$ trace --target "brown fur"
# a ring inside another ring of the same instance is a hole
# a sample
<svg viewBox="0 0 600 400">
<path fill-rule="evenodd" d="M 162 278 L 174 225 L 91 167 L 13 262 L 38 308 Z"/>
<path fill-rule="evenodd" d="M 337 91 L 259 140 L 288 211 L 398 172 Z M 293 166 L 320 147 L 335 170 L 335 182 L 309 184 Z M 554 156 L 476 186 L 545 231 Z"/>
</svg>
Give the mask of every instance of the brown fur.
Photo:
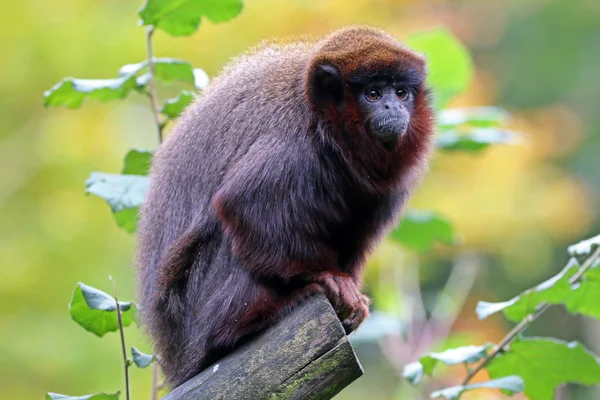
<svg viewBox="0 0 600 400">
<path fill-rule="evenodd" d="M 368 299 L 360 293 L 361 273 L 367 253 L 376 242 L 394 223 L 425 168 L 431 148 L 432 116 L 427 97 L 424 59 L 378 29 L 354 26 L 335 32 L 316 43 L 305 41 L 287 45 L 267 44 L 234 61 L 184 113 L 172 134 L 155 155 L 151 173 L 151 187 L 141 215 L 137 261 L 142 320 L 153 341 L 165 373 L 172 386 L 178 386 L 250 336 L 268 326 L 308 296 L 321 291 L 328 295 L 349 332 L 368 315 Z M 417 80 L 416 97 L 408 130 L 390 150 L 371 137 L 349 87 L 344 90 L 344 104 L 329 104 L 312 85 L 315 69 L 324 64 L 334 65 L 345 80 L 361 74 L 379 72 L 405 73 Z"/>
</svg>

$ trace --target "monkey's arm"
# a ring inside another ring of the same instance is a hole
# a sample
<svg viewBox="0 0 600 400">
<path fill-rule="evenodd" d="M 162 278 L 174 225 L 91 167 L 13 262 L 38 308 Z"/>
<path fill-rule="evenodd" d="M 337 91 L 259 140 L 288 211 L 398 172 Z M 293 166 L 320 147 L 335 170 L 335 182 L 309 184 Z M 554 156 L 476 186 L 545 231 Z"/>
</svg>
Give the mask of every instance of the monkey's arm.
<svg viewBox="0 0 600 400">
<path fill-rule="evenodd" d="M 307 144 L 300 142 L 284 143 L 262 138 L 252 146 L 248 152 L 226 175 L 222 185 L 213 198 L 212 205 L 222 225 L 223 230 L 231 241 L 233 251 L 248 269 L 256 276 L 290 279 L 299 275 L 313 274 L 320 271 L 334 269 L 336 264 L 336 254 L 322 242 L 327 232 L 326 225 L 337 213 L 322 183 L 319 161 L 314 156 Z"/>
</svg>

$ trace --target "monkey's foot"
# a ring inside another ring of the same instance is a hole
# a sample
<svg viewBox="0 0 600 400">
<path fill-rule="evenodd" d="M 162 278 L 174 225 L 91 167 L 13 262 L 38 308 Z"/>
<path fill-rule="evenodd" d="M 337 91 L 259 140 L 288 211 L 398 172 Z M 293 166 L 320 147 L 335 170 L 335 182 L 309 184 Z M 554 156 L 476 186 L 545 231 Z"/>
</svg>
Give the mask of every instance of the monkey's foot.
<svg viewBox="0 0 600 400">
<path fill-rule="evenodd" d="M 316 280 L 324 289 L 327 296 L 337 313 L 347 334 L 355 330 L 369 314 L 369 309 L 370 299 L 361 293 L 352 278 L 346 275 L 339 275 L 326 272 L 319 275 Z"/>
</svg>

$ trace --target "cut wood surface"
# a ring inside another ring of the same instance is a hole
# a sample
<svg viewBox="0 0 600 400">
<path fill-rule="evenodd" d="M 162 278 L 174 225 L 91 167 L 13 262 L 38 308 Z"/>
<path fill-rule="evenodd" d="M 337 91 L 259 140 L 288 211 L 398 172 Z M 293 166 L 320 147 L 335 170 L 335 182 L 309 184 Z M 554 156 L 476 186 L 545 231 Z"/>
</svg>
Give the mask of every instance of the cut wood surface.
<svg viewBox="0 0 600 400">
<path fill-rule="evenodd" d="M 213 400 L 217 399 L 238 400 L 273 400 L 277 399 L 322 400 L 330 399 L 363 374 L 362 368 L 335 312 L 324 295 L 317 295 L 307 300 L 275 325 L 171 392 L 162 400 Z"/>
</svg>

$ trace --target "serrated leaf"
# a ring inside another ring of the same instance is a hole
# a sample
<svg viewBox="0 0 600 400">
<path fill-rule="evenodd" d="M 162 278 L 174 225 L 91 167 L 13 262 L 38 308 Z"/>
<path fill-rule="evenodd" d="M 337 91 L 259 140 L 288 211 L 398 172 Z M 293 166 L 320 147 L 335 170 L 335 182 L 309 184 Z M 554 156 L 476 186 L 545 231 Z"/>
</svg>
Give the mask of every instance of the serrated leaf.
<svg viewBox="0 0 600 400">
<path fill-rule="evenodd" d="M 184 110 L 193 100 L 195 96 L 194 92 L 184 90 L 179 94 L 177 98 L 166 100 L 164 106 L 160 109 L 160 113 L 164 114 L 170 119 L 174 119 L 178 117 Z"/>
<path fill-rule="evenodd" d="M 515 341 L 510 346 L 509 350 L 495 357 L 487 366 L 487 370 L 491 378 L 498 378 L 509 375 L 517 375 L 521 377 L 525 384 L 524 394 L 531 399 L 538 400 L 552 400 L 556 388 L 566 383 L 577 383 L 585 385 L 592 385 L 600 383 L 600 365 L 596 356 L 578 342 L 567 342 L 559 340 L 546 338 L 528 338 Z"/>
<path fill-rule="evenodd" d="M 145 176 L 148 175 L 151 164 L 152 158 L 154 152 L 150 150 L 140 149 L 134 148 L 129 151 L 126 155 L 124 160 L 124 164 L 122 174 L 131 175 L 141 175 Z"/>
<path fill-rule="evenodd" d="M 433 352 L 423 355 L 418 361 L 405 365 L 403 369 L 403 377 L 409 381 L 413 385 L 418 383 L 422 378 L 424 374 L 432 375 L 434 369 L 438 362 L 442 362 L 447 365 L 453 365 L 465 363 L 474 363 L 482 359 L 487 355 L 487 350 L 493 345 L 489 344 L 479 346 L 465 346 L 446 350 L 442 352 Z"/>
<path fill-rule="evenodd" d="M 439 242 L 451 245 L 455 243 L 455 237 L 453 229 L 449 222 L 434 212 L 421 210 L 409 210 L 400 222 L 399 226 L 391 232 L 390 238 L 404 245 L 417 251 L 426 251 L 431 249 L 436 242 Z"/>
<path fill-rule="evenodd" d="M 166 83 L 171 83 L 175 81 L 187 83 L 191 84 L 195 84 L 195 78 L 194 71 L 190 62 L 183 60 L 171 58 L 153 58 L 155 74 L 155 78 Z M 146 73 L 148 61 L 146 60 L 139 63 L 125 65 L 120 68 L 119 75 L 138 75 L 137 82 L 137 87 L 145 86 L 150 76 Z"/>
<path fill-rule="evenodd" d="M 125 98 L 131 89 L 136 88 L 136 78 L 132 75 L 126 75 L 113 79 L 87 79 L 65 78 L 44 93 L 44 106 L 65 106 L 72 109 L 79 108 L 85 98 L 89 98 L 103 101 L 107 101 Z"/>
<path fill-rule="evenodd" d="M 428 60 L 428 75 L 427 82 L 433 88 L 434 98 L 434 104 L 437 109 L 441 109 L 455 95 L 463 91 L 468 87 L 473 75 L 473 63 L 468 49 L 448 31 L 444 29 L 436 29 L 431 31 L 418 34 L 408 37 L 405 42 L 411 48 L 426 55 Z"/>
<path fill-rule="evenodd" d="M 522 392 L 524 388 L 524 382 L 521 377 L 514 375 L 489 381 L 471 384 L 465 386 L 461 385 L 443 389 L 432 393 L 431 396 L 432 399 L 439 398 L 444 398 L 448 400 L 456 400 L 463 392 L 482 388 L 493 389 L 499 389 L 508 392 L 512 394 Z"/>
<path fill-rule="evenodd" d="M 145 368 L 151 364 L 155 359 L 154 355 L 148 354 L 146 354 L 140 351 L 136 348 L 135 347 L 131 347 L 131 352 L 133 360 L 136 366 L 140 368 Z"/>
<path fill-rule="evenodd" d="M 508 301 L 497 303 L 490 303 L 482 301 L 478 302 L 476 309 L 477 316 L 482 320 L 495 313 L 503 310 L 505 314 L 512 321 L 519 321 L 530 313 L 534 312 L 541 303 L 546 302 L 556 304 L 564 302 L 572 293 L 571 287 L 569 280 L 577 271 L 580 267 L 576 259 L 572 258 L 566 266 L 556 275 L 544 282 L 528 290 Z"/>
<path fill-rule="evenodd" d="M 439 128 L 444 129 L 454 128 L 461 125 L 466 125 L 478 127 L 489 127 L 498 126 L 506 122 L 509 118 L 509 113 L 504 109 L 497 107 L 469 107 L 465 108 L 459 108 L 445 109 L 439 112 L 437 119 Z"/>
<path fill-rule="evenodd" d="M 102 291 L 82 283 L 78 283 L 73 294 L 69 307 L 69 312 L 73 320 L 85 329 L 100 337 L 104 336 L 107 332 L 113 332 L 119 330 L 116 302 L 113 297 Z M 121 302 L 120 300 L 119 305 L 121 309 L 123 326 L 127 327 L 134 321 L 136 310 L 134 302 Z"/>
<path fill-rule="evenodd" d="M 202 17 L 206 17 L 213 22 L 223 22 L 231 19 L 239 14 L 243 7 L 243 0 L 147 0 L 144 6 L 140 9 L 139 14 L 143 25 L 154 25 L 172 35 L 177 36 L 190 35 L 198 29 Z"/>
<path fill-rule="evenodd" d="M 137 216 L 139 208 L 143 201 L 149 185 L 149 181 L 147 177 L 138 175 L 125 175 L 93 172 L 85 183 L 86 187 L 86 193 L 90 193 L 102 198 L 108 203 L 114 215 L 119 226 L 131 233 L 135 231 L 137 224 Z"/>
<path fill-rule="evenodd" d="M 46 400 L 118 400 L 120 396 L 120 392 L 112 393 L 114 394 L 102 393 L 89 395 L 79 396 L 71 396 L 55 393 L 46 393 Z"/>
<path fill-rule="evenodd" d="M 588 239 L 573 245 L 569 246 L 568 249 L 569 254 L 573 256 L 583 256 L 589 254 L 593 251 L 596 246 L 600 246 L 600 235 Z"/>
<path fill-rule="evenodd" d="M 493 144 L 515 144 L 520 143 L 520 137 L 516 132 L 495 128 L 473 128 L 463 132 L 456 130 L 442 131 L 436 138 L 436 144 L 438 148 L 445 150 L 449 150 L 476 151 L 484 149 Z"/>
</svg>

